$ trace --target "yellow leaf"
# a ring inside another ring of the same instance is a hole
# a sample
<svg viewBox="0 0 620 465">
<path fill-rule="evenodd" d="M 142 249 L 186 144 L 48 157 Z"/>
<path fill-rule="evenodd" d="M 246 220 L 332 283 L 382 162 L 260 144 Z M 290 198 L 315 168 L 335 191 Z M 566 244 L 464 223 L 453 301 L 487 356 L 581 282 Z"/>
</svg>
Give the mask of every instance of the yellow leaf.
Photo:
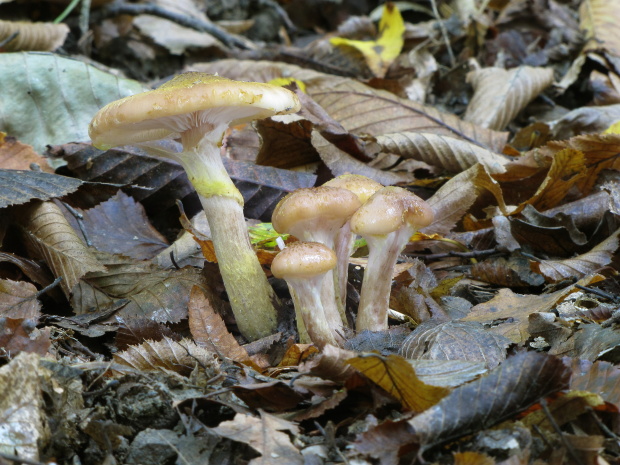
<svg viewBox="0 0 620 465">
<path fill-rule="evenodd" d="M 602 133 L 604 134 L 620 134 L 620 121 L 617 121 L 614 123 L 608 128 Z"/>
<path fill-rule="evenodd" d="M 364 41 L 354 40 L 338 37 L 334 37 L 330 39 L 330 43 L 335 46 L 342 47 L 352 47 L 362 53 L 370 70 L 378 77 L 384 77 L 390 65 L 399 55 L 402 49 L 404 43 L 403 34 L 405 30 L 404 22 L 399 10 L 393 3 L 387 3 L 384 9 L 382 17 L 379 24 L 379 30 L 378 39 L 371 41 Z"/>
<path fill-rule="evenodd" d="M 351 365 L 402 403 L 403 407 L 414 412 L 421 412 L 431 407 L 437 403 L 451 391 L 447 388 L 428 385 L 419 379 L 410 363 L 405 359 L 397 355 L 390 355 L 386 357 L 376 354 L 364 354 L 347 360 L 347 364 Z"/>
</svg>

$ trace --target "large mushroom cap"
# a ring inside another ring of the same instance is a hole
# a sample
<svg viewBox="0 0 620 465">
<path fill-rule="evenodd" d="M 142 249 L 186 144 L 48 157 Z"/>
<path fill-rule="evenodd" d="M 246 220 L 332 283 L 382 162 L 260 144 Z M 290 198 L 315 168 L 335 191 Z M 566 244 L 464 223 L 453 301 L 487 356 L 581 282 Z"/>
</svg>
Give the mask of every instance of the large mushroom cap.
<svg viewBox="0 0 620 465">
<path fill-rule="evenodd" d="M 354 213 L 351 219 L 351 227 L 352 231 L 363 236 L 370 235 L 385 235 L 397 230 L 406 224 L 416 231 L 431 224 L 434 219 L 434 214 L 430 206 L 421 198 L 403 188 L 390 186 L 382 188 L 372 195 L 368 201 Z"/>
<path fill-rule="evenodd" d="M 282 87 L 263 83 L 235 81 L 223 77 L 197 72 L 190 72 L 181 74 L 154 90 L 127 97 L 110 103 L 100 110 L 93 119 L 89 127 L 89 134 L 95 146 L 103 148 L 162 139 L 168 137 L 174 137 L 195 127 L 207 124 L 219 131 L 218 139 L 227 126 L 275 115 L 295 112 L 300 109 L 300 102 L 294 93 Z"/>
<path fill-rule="evenodd" d="M 312 242 L 294 242 L 281 251 L 274 259 L 271 266 L 271 270 L 274 276 L 278 278 L 291 279 L 305 279 L 328 272 L 336 266 L 336 256 L 334 251 L 328 247 L 320 243 Z"/>
<path fill-rule="evenodd" d="M 314 188 L 300 188 L 289 194 L 280 201 L 274 210 L 272 217 L 272 223 L 275 230 L 281 233 L 288 233 L 303 239 L 302 232 L 309 228 L 322 227 L 327 228 L 334 224 L 339 229 L 361 205 L 357 196 L 348 190 L 336 187 L 321 186 Z"/>
</svg>

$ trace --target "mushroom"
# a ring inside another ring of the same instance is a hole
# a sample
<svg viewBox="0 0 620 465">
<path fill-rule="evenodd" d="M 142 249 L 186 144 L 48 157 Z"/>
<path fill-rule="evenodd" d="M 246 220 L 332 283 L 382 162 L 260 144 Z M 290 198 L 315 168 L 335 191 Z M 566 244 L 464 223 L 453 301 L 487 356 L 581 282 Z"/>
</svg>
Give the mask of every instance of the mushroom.
<svg viewBox="0 0 620 465">
<path fill-rule="evenodd" d="M 280 233 L 288 233 L 303 241 L 319 242 L 334 250 L 335 239 L 339 229 L 344 225 L 355 211 L 360 207 L 361 203 L 355 194 L 343 188 L 321 186 L 314 188 L 304 188 L 298 189 L 284 197 L 277 205 L 272 216 L 272 223 L 275 230 Z M 323 282 L 322 299 L 328 322 L 337 332 L 346 322 L 344 308 L 339 299 L 336 299 L 336 290 L 334 284 L 338 282 L 330 271 L 328 278 Z M 335 313 L 331 313 L 333 308 L 337 309 Z M 335 307 L 330 303 L 335 301 Z"/>
<path fill-rule="evenodd" d="M 356 235 L 352 234 L 350 227 L 350 220 L 339 231 L 336 237 L 334 249 L 337 257 L 337 270 L 334 274 L 338 281 L 336 285 L 339 292 L 339 297 L 343 306 L 346 306 L 346 296 L 347 290 L 349 258 L 353 252 Z M 330 180 L 323 184 L 323 186 L 337 187 L 346 189 L 354 193 L 363 205 L 377 190 L 382 189 L 383 185 L 365 176 L 354 174 L 344 174 Z"/>
<path fill-rule="evenodd" d="M 286 280 L 294 303 L 300 336 L 305 329 L 312 342 L 321 348 L 328 344 L 337 345 L 334 333 L 325 316 L 321 293 L 322 284 L 326 279 L 327 274 L 336 266 L 336 256 L 333 250 L 319 242 L 294 242 L 282 250 L 274 259 L 271 266 L 271 270 L 274 276 Z"/>
<path fill-rule="evenodd" d="M 369 249 L 368 263 L 364 273 L 356 324 L 357 332 L 364 330 L 379 331 L 387 329 L 387 316 L 393 271 L 398 257 L 412 235 L 418 230 L 432 223 L 434 216 L 432 209 L 424 200 L 404 189 L 397 187 L 384 187 L 376 192 L 351 218 L 351 230 L 365 239 Z"/>
<path fill-rule="evenodd" d="M 108 104 L 97 113 L 90 124 L 89 133 L 94 145 L 101 149 L 130 144 L 139 144 L 162 139 L 180 138 L 184 150 L 174 153 L 158 149 L 158 154 L 174 159 L 182 165 L 196 190 L 206 214 L 219 267 L 240 332 L 249 340 L 255 340 L 273 333 L 277 323 L 275 305 L 277 301 L 249 240 L 243 210 L 243 198 L 228 175 L 221 160 L 219 145 L 227 126 L 267 117 L 299 111 L 300 105 L 297 96 L 289 90 L 269 84 L 233 81 L 223 77 L 200 73 L 191 72 L 178 75 L 157 89 L 128 97 Z"/>
</svg>

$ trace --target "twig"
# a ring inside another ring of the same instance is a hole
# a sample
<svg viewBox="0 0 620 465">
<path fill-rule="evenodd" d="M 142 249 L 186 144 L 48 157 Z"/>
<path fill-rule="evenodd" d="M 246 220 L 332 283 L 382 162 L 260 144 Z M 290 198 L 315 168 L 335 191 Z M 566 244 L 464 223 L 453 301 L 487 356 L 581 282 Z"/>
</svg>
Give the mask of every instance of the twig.
<svg viewBox="0 0 620 465">
<path fill-rule="evenodd" d="M 542 398 L 539 402 L 547 418 L 555 432 L 559 437 L 564 446 L 574 462 L 575 463 L 580 465 L 584 465 L 583 461 L 579 457 L 573 447 L 563 433 L 554 418 L 549 409 L 547 404 L 546 399 Z"/>
<path fill-rule="evenodd" d="M 437 21 L 445 43 L 449 55 L 452 69 L 456 67 L 456 60 L 451 46 L 449 38 L 448 33 L 443 22 L 443 20 L 440 16 L 437 7 L 436 0 L 431 0 L 432 10 L 433 8 L 433 13 Z"/>
<path fill-rule="evenodd" d="M 0 48 L 5 46 L 12 41 L 19 35 L 19 31 L 15 31 L 15 32 L 11 34 L 7 37 L 4 40 L 0 41 Z"/>
<path fill-rule="evenodd" d="M 416 257 L 427 259 L 439 259 L 453 257 L 465 258 L 469 259 L 474 258 L 482 258 L 491 255 L 499 253 L 498 249 L 489 249 L 485 250 L 464 252 L 451 251 L 449 252 L 432 254 L 412 253 L 406 255 Z"/>
<path fill-rule="evenodd" d="M 93 245 L 86 231 L 84 224 L 84 219 L 83 215 L 76 210 L 66 202 L 61 201 L 62 205 L 73 215 L 84 238 L 86 244 L 89 248 Z"/>
<path fill-rule="evenodd" d="M 616 295 L 612 294 L 596 288 L 588 287 L 577 284 L 574 286 L 579 289 L 599 296 L 600 297 L 606 298 L 614 302 L 618 302 L 620 299 L 620 297 Z"/>
<path fill-rule="evenodd" d="M 92 22 L 98 22 L 103 19 L 123 15 L 128 15 L 135 16 L 145 14 L 155 16 L 172 21 L 182 26 L 190 28 L 199 31 L 208 33 L 230 47 L 235 47 L 241 49 L 249 49 L 248 45 L 238 38 L 233 36 L 212 23 L 200 19 L 170 11 L 154 4 L 138 4 L 112 3 L 102 8 L 97 15 L 92 15 Z"/>
</svg>

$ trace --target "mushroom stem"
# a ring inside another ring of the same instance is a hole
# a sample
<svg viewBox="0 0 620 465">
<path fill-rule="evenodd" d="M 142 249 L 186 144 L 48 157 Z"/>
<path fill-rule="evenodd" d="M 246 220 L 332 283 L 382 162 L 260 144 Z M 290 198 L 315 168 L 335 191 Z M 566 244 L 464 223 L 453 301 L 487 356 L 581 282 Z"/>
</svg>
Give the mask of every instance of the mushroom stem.
<svg viewBox="0 0 620 465">
<path fill-rule="evenodd" d="M 336 254 L 338 263 L 334 277 L 334 286 L 337 290 L 342 308 L 346 308 L 346 302 L 348 278 L 348 269 L 350 257 L 353 254 L 356 235 L 352 234 L 350 223 L 348 220 L 343 227 L 338 232 L 336 237 L 334 249 Z"/>
<path fill-rule="evenodd" d="M 390 293 L 392 280 L 392 275 L 399 255 L 407 243 L 413 231 L 409 228 L 404 228 L 383 236 L 366 236 L 369 251 L 368 262 L 364 274 L 356 323 L 357 331 L 367 330 L 378 331 L 387 329 L 387 323 Z"/>
<path fill-rule="evenodd" d="M 317 347 L 321 348 L 328 344 L 339 346 L 336 341 L 328 320 L 324 316 L 322 311 L 323 307 L 320 290 L 322 282 L 326 280 L 326 274 L 299 279 L 288 278 L 287 282 L 296 311 L 297 315 L 301 315 L 306 333 Z M 316 313 L 321 313 L 321 316 L 317 316 Z"/>
<path fill-rule="evenodd" d="M 243 198 L 227 173 L 220 157 L 218 146 L 204 137 L 195 147 L 187 148 L 184 152 L 169 155 L 182 164 L 198 194 L 207 218 L 220 271 L 239 330 L 248 340 L 254 340 L 273 334 L 277 324 L 276 309 L 277 299 L 264 273 L 249 239 L 243 211 Z"/>
</svg>

